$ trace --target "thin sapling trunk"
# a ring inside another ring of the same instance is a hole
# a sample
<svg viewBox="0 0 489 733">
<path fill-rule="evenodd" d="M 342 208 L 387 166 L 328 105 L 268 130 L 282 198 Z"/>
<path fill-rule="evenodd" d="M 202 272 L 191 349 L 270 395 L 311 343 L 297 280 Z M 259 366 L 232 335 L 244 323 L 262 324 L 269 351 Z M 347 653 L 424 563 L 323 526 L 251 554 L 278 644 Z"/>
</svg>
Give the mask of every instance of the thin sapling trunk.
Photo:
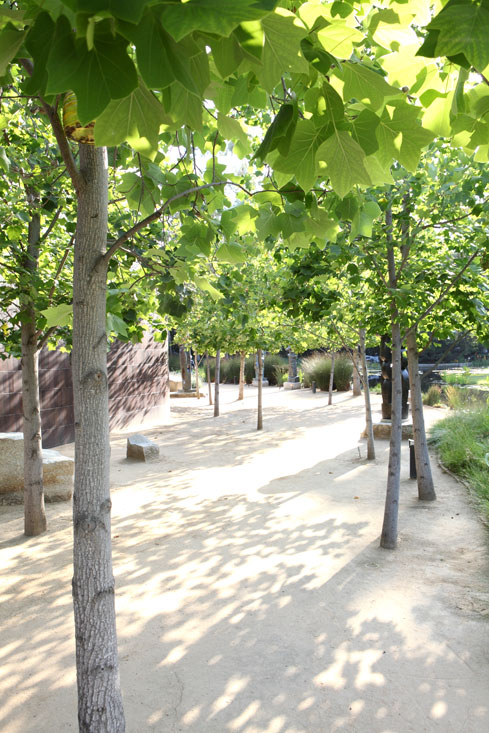
<svg viewBox="0 0 489 733">
<path fill-rule="evenodd" d="M 46 530 L 47 524 L 45 511 L 43 485 L 42 443 L 38 364 L 38 351 L 36 321 L 36 313 L 29 287 L 34 287 L 33 283 L 27 281 L 25 291 L 25 302 L 21 305 L 24 316 L 21 327 L 22 359 L 23 440 L 24 452 L 24 531 L 27 536 L 37 536 Z M 25 267 L 27 277 L 31 282 L 38 269 L 40 230 L 40 216 L 37 210 L 31 214 L 28 231 L 28 244 Z M 26 190 L 32 206 L 38 203 L 36 195 Z"/>
<path fill-rule="evenodd" d="M 245 370 L 245 364 L 246 354 L 244 351 L 240 351 L 240 361 L 239 382 L 239 386 L 238 401 L 244 399 L 244 392 Z"/>
<path fill-rule="evenodd" d="M 218 349 L 216 353 L 215 372 L 215 378 L 214 401 L 214 417 L 219 416 L 219 407 L 220 409 L 219 400 L 220 374 L 220 349 Z"/>
<path fill-rule="evenodd" d="M 258 348 L 257 352 L 258 370 L 257 369 L 258 385 L 258 398 L 257 421 L 257 430 L 263 430 L 263 410 L 262 393 L 263 371 L 262 354 L 262 350 Z"/>
<path fill-rule="evenodd" d="M 205 356 L 206 362 L 206 368 L 207 380 L 209 396 L 209 405 L 213 405 L 212 393 L 212 389 L 210 371 L 210 362 L 208 353 L 207 351 Z"/>
<path fill-rule="evenodd" d="M 419 371 L 419 362 L 415 329 L 409 329 L 407 333 L 408 365 L 410 385 L 412 414 L 418 491 L 418 498 L 422 500 L 431 501 L 436 499 L 436 495 L 432 475 L 424 422 L 421 382 Z"/>
<path fill-rule="evenodd" d="M 333 351 L 331 359 L 331 367 L 329 383 L 328 405 L 332 405 L 332 396 L 334 380 L 334 374 L 335 358 L 335 354 Z"/>
<path fill-rule="evenodd" d="M 362 370 L 364 390 L 365 411 L 366 419 L 367 454 L 367 460 L 375 460 L 375 447 L 372 415 L 369 384 L 368 379 L 368 370 L 366 358 L 365 343 L 365 329 L 360 329 L 359 335 L 360 339 L 360 359 Z"/>
</svg>

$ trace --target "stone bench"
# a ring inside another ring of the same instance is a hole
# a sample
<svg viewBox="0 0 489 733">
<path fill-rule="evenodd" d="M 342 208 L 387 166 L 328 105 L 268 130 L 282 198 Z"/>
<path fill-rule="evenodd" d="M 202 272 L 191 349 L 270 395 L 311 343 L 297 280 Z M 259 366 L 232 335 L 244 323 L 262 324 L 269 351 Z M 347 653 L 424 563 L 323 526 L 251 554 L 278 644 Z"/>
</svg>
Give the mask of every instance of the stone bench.
<svg viewBox="0 0 489 733">
<path fill-rule="evenodd" d="M 23 472 L 24 462 L 23 433 L 0 433 L 0 500 L 16 503 L 22 503 L 23 499 L 24 481 Z M 49 502 L 64 501 L 71 499 L 73 492 L 73 485 L 74 463 L 73 459 L 62 455 L 58 451 L 50 449 L 42 449 L 43 465 L 43 483 L 45 500 Z"/>
</svg>

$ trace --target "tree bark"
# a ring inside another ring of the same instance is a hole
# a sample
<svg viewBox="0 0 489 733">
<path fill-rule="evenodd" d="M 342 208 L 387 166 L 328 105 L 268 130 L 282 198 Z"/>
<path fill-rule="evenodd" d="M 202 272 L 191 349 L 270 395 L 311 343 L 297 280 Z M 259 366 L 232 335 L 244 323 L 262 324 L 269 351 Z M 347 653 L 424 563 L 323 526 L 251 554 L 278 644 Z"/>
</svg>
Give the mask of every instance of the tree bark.
<svg viewBox="0 0 489 733">
<path fill-rule="evenodd" d="M 330 375 L 329 386 L 328 405 L 332 405 L 332 397 L 334 378 L 335 355 L 335 354 L 336 353 L 332 353 L 331 362 L 331 368 Z"/>
<path fill-rule="evenodd" d="M 208 352 L 206 352 L 206 364 L 207 380 L 209 395 L 209 405 L 213 405 L 212 393 L 212 389 L 210 373 L 210 364 Z"/>
<path fill-rule="evenodd" d="M 239 382 L 239 386 L 238 401 L 244 399 L 244 392 L 245 370 L 245 364 L 246 354 L 244 351 L 240 351 L 240 361 Z"/>
<path fill-rule="evenodd" d="M 368 371 L 366 359 L 365 342 L 365 329 L 360 329 L 359 335 L 360 339 L 360 360 L 362 369 L 364 388 L 365 411 L 366 417 L 367 454 L 367 460 L 375 460 L 375 448 L 372 413 L 371 407 L 370 392 L 368 380 Z"/>
<path fill-rule="evenodd" d="M 263 430 L 263 408 L 262 393 L 263 371 L 262 354 L 262 350 L 258 348 L 257 352 L 258 368 L 258 398 L 257 421 L 257 430 Z"/>
<path fill-rule="evenodd" d="M 220 349 L 218 349 L 216 353 L 215 374 L 214 404 L 214 417 L 218 417 L 220 413 L 219 408 L 220 408 L 219 401 L 220 374 Z"/>
<path fill-rule="evenodd" d="M 195 372 L 196 391 L 197 397 L 198 398 L 200 398 L 200 394 L 199 373 L 199 367 L 197 350 L 194 347 Z"/>
<path fill-rule="evenodd" d="M 358 352 L 358 349 L 354 348 L 352 352 L 353 369 L 352 380 L 352 386 L 353 396 L 360 396 L 362 392 L 361 385 L 361 358 Z"/>
<path fill-rule="evenodd" d="M 432 475 L 424 422 L 421 382 L 419 371 L 418 353 L 415 329 L 409 329 L 407 333 L 408 364 L 411 398 L 411 409 L 412 413 L 418 492 L 418 499 L 432 502 L 436 497 Z"/>
<path fill-rule="evenodd" d="M 114 579 L 112 570 L 109 477 L 109 439 L 106 316 L 106 265 L 102 258 L 106 250 L 107 228 L 107 149 L 81 144 L 79 148 L 80 170 L 84 183 L 79 193 L 74 266 L 73 309 L 73 377 L 75 424 L 75 477 L 73 511 L 74 537 L 74 563 L 73 592 L 75 624 L 79 731 L 93 733 L 101 731 L 113 733 L 125 730 L 119 674 L 114 599 Z"/>
<path fill-rule="evenodd" d="M 38 365 L 38 349 L 36 327 L 36 312 L 29 291 L 30 282 L 26 282 L 25 302 L 22 306 L 24 319 L 21 328 L 22 358 L 23 439 L 24 455 L 24 531 L 27 536 L 37 536 L 46 530 L 47 526 L 44 501 L 43 484 L 42 443 Z M 28 279 L 31 280 L 38 268 L 40 229 L 40 216 L 38 211 L 33 211 L 29 224 L 27 257 L 25 263 Z M 27 191 L 32 204 L 36 205 L 35 197 Z"/>
<path fill-rule="evenodd" d="M 397 307 L 393 297 L 390 304 L 391 318 L 392 346 L 392 392 L 391 415 L 391 430 L 387 485 L 384 517 L 380 545 L 383 549 L 395 549 L 397 542 L 398 512 L 399 506 L 402 429 L 402 389 L 401 366 L 401 338 Z M 387 254 L 389 278 L 389 289 L 395 290 L 397 286 L 397 278 L 393 245 L 391 239 L 392 213 L 390 208 L 386 213 L 388 248 Z"/>
<path fill-rule="evenodd" d="M 182 391 L 191 391 L 191 376 L 188 364 L 188 356 L 187 352 L 183 346 L 179 346 L 179 351 L 180 365 L 182 381 Z"/>
</svg>

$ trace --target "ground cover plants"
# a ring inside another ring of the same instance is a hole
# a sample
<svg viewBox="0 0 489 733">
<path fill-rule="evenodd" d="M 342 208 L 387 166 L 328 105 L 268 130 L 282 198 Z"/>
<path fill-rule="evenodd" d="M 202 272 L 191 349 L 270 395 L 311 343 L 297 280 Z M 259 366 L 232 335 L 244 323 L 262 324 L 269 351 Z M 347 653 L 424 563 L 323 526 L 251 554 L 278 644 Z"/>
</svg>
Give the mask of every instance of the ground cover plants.
<svg viewBox="0 0 489 733">
<path fill-rule="evenodd" d="M 430 437 L 430 443 L 436 449 L 442 463 L 446 468 L 466 481 L 477 497 L 481 505 L 485 519 L 489 522 L 489 407 L 472 407 L 468 409 L 459 409 L 432 427 Z"/>
</svg>

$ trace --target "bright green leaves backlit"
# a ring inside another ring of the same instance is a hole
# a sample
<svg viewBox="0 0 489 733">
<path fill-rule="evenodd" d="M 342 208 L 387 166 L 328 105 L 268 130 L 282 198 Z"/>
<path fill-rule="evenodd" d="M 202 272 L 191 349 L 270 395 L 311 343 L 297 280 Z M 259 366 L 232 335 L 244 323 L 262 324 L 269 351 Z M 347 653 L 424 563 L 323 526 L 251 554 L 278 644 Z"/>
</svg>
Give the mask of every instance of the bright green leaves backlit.
<svg viewBox="0 0 489 733">
<path fill-rule="evenodd" d="M 473 65 L 478 71 L 483 71 L 489 63 L 489 5 L 484 2 L 470 2 L 470 0 L 451 0 L 428 26 L 429 34 L 419 53 L 426 56 L 446 56 L 456 62 L 466 66 Z"/>
</svg>

